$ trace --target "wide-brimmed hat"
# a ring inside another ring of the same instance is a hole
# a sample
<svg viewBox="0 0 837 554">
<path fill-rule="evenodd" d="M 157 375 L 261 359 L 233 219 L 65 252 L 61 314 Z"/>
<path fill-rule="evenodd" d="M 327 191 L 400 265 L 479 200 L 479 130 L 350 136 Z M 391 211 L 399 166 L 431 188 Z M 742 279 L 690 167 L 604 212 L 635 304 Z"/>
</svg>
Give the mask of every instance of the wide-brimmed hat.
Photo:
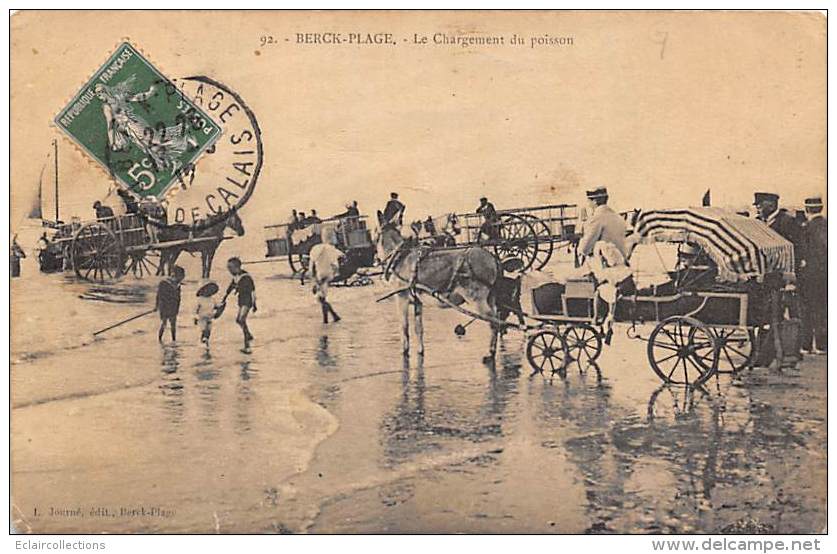
<svg viewBox="0 0 837 554">
<path fill-rule="evenodd" d="M 754 195 L 754 205 L 758 205 L 764 201 L 770 201 L 777 202 L 780 198 L 778 194 L 766 192 L 755 192 Z"/>
<path fill-rule="evenodd" d="M 588 199 L 596 199 L 608 196 L 607 188 L 602 186 L 586 191 L 586 195 Z"/>
<path fill-rule="evenodd" d="M 217 283 L 213 282 L 208 282 L 199 288 L 195 296 L 203 297 L 207 297 L 211 296 L 215 294 L 219 291 L 219 287 Z"/>
</svg>

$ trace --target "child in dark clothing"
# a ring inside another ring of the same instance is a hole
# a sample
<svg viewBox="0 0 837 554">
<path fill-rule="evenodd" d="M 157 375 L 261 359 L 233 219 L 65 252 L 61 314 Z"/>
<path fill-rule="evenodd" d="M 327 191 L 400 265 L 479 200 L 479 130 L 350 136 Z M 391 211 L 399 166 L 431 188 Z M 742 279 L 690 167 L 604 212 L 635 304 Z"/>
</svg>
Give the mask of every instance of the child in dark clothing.
<svg viewBox="0 0 837 554">
<path fill-rule="evenodd" d="M 180 288 L 182 282 L 185 277 L 185 270 L 179 266 L 175 266 L 173 270 L 173 275 L 161 281 L 158 287 L 155 306 L 155 310 L 159 313 L 161 324 L 158 333 L 158 341 L 162 342 L 163 336 L 167 323 L 170 325 L 170 332 L 172 341 L 176 341 L 176 324 L 180 306 L 181 292 Z"/>
<path fill-rule="evenodd" d="M 247 323 L 247 317 L 250 311 L 257 312 L 255 289 L 255 284 L 250 274 L 243 270 L 241 259 L 234 257 L 228 260 L 227 267 L 232 276 L 232 280 L 221 303 L 225 304 L 227 296 L 234 292 L 238 295 L 238 311 L 236 317 L 236 321 L 243 331 L 244 339 L 244 352 L 250 352 L 250 343 L 254 338 L 249 329 Z"/>
</svg>

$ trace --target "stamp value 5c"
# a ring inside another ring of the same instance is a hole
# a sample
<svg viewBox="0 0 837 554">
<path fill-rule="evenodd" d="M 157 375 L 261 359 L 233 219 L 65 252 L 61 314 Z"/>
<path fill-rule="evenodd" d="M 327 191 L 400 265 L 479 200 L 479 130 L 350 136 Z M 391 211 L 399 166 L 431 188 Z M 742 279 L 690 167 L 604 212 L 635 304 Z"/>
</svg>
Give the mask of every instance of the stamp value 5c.
<svg viewBox="0 0 837 554">
<path fill-rule="evenodd" d="M 194 167 L 194 163 L 221 135 L 221 127 L 165 77 L 129 43 L 124 42 L 55 118 L 56 125 L 109 172 L 112 177 L 139 197 L 163 197 L 185 168 Z"/>
</svg>

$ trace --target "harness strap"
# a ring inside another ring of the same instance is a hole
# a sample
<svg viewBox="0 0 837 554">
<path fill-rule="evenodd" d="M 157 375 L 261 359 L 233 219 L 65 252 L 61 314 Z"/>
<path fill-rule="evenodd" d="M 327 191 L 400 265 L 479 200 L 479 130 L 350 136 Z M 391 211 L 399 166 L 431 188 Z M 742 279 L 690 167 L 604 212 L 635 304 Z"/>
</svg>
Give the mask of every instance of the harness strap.
<svg viewBox="0 0 837 554">
<path fill-rule="evenodd" d="M 418 301 L 418 294 L 416 290 L 420 264 L 429 253 L 429 249 L 423 246 L 419 246 L 413 250 L 417 250 L 417 256 L 415 261 L 412 275 L 408 286 L 414 301 Z"/>
<path fill-rule="evenodd" d="M 418 283 L 420 265 L 434 250 L 423 246 L 415 246 L 408 241 L 404 241 L 399 247 L 388 259 L 384 272 L 385 280 L 393 274 L 408 285 L 403 290 L 409 290 L 415 301 L 419 298 L 417 291 L 425 291 L 430 289 Z M 468 260 L 469 247 L 464 250 L 457 256 L 451 278 L 445 290 L 435 292 L 439 294 L 446 294 L 452 292 L 458 283 L 461 277 L 466 276 L 479 282 L 489 287 L 494 287 L 496 283 L 490 283 L 478 277 L 473 270 Z M 398 273 L 395 266 L 414 250 L 418 250 L 418 254 L 413 267 L 413 273 L 409 280 Z M 502 269 L 497 261 L 498 275 L 502 275 Z M 462 271 L 467 267 L 467 271 Z"/>
<path fill-rule="evenodd" d="M 452 292 L 455 287 L 457 283 L 458 277 L 460 276 L 462 268 L 467 260 L 467 254 L 470 249 L 470 247 L 461 253 L 457 258 L 456 263 L 453 270 L 450 281 L 445 292 Z"/>
</svg>

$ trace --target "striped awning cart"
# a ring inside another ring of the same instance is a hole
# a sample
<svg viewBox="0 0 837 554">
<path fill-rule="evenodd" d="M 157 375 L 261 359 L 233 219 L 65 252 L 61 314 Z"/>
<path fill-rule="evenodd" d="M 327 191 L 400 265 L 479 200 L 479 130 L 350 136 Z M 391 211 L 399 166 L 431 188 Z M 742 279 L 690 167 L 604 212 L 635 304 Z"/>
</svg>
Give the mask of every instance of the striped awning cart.
<svg viewBox="0 0 837 554">
<path fill-rule="evenodd" d="M 742 216 L 720 208 L 710 207 L 696 207 L 692 208 L 644 211 L 637 218 L 634 229 L 642 242 L 684 242 L 698 244 L 718 266 L 718 280 L 729 282 L 738 282 L 752 279 L 761 280 L 767 273 L 778 272 L 787 277 L 794 274 L 794 254 L 793 245 L 770 228 L 762 221 Z"/>
</svg>

